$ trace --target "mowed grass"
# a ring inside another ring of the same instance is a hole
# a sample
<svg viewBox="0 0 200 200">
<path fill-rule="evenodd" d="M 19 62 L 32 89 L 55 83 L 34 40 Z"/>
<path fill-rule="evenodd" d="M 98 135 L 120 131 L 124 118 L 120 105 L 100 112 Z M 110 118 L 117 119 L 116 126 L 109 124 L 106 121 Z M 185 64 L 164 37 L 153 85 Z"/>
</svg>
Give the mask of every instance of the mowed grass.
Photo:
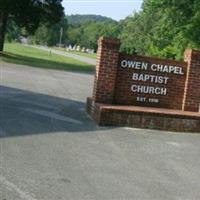
<svg viewBox="0 0 200 200">
<path fill-rule="evenodd" d="M 6 62 L 24 65 L 28 65 L 29 66 L 42 68 L 55 69 L 73 71 L 78 71 L 89 72 L 94 71 L 94 66 L 93 66 L 89 64 L 78 61 L 74 59 L 58 55 L 41 50 L 33 48 L 34 47 L 27 46 L 17 43 L 6 43 L 5 46 L 4 53 L 0 56 L 0 60 Z"/>
<path fill-rule="evenodd" d="M 96 59 L 97 56 L 96 53 L 92 54 L 82 52 L 74 51 L 66 51 L 66 49 L 64 48 L 55 47 L 52 49 L 63 51 L 65 52 L 74 54 L 86 57 Z"/>
</svg>

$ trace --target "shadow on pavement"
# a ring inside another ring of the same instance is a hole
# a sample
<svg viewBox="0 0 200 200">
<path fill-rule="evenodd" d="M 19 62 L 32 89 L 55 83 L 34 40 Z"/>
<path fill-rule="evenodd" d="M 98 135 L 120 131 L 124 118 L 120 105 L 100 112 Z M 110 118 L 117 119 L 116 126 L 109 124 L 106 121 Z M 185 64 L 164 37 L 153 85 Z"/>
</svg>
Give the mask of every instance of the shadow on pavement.
<svg viewBox="0 0 200 200">
<path fill-rule="evenodd" d="M 41 134 L 57 132 L 85 132 L 102 130 L 108 128 L 101 128 L 97 127 L 93 121 L 87 116 L 85 109 L 85 103 L 68 99 L 60 98 L 56 97 L 12 88 L 1 86 L 0 87 L 0 137 L 4 137 L 19 136 L 35 134 Z"/>
</svg>

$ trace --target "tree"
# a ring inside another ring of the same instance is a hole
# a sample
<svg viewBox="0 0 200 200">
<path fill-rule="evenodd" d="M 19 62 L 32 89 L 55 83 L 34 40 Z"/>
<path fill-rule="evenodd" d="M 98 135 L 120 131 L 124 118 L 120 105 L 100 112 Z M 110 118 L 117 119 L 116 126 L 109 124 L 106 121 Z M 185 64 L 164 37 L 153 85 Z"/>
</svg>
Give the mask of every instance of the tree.
<svg viewBox="0 0 200 200">
<path fill-rule="evenodd" d="M 15 41 L 19 39 L 20 35 L 22 35 L 22 31 L 21 28 L 18 27 L 13 20 L 8 20 L 7 26 L 6 37 L 6 41 L 11 42 L 11 41 Z"/>
<path fill-rule="evenodd" d="M 31 43 L 43 45 L 54 46 L 59 43 L 60 34 L 61 28 L 63 31 L 62 43 L 66 43 L 67 36 L 68 22 L 66 18 L 67 17 L 63 17 L 60 21 L 60 22 L 51 26 L 47 26 L 43 24 L 41 24 L 33 36 L 30 37 L 30 39 Z"/>
<path fill-rule="evenodd" d="M 80 44 L 82 35 L 83 34 L 83 30 L 82 27 L 78 26 L 80 27 L 76 27 L 70 26 L 67 31 L 67 37 L 68 41 L 67 42 L 68 44 L 73 45 Z"/>
<path fill-rule="evenodd" d="M 34 33 L 34 32 L 41 23 L 44 24 L 53 24 L 59 22 L 64 13 L 64 10 L 61 4 L 62 0 L 0 0 L 0 51 L 3 51 L 4 43 L 5 36 L 8 19 L 11 18 L 17 25 L 21 27 L 25 27 L 28 32 L 30 33 Z"/>
<path fill-rule="evenodd" d="M 121 22 L 122 32 L 120 36 L 122 43 L 122 50 L 130 53 L 134 53 L 173 59 L 182 59 L 184 49 L 189 48 L 193 48 L 200 49 L 200 0 L 144 0 L 142 8 L 140 12 L 136 13 L 132 16 L 127 18 Z"/>
<path fill-rule="evenodd" d="M 118 37 L 120 30 L 118 24 L 118 22 L 105 20 L 107 21 L 102 22 L 101 20 L 100 22 L 90 21 L 86 22 L 78 26 L 73 26 L 71 25 L 67 32 L 67 34 L 68 44 L 77 45 L 88 48 L 91 48 L 95 50 L 97 49 L 97 40 L 100 36 L 111 37 Z"/>
</svg>

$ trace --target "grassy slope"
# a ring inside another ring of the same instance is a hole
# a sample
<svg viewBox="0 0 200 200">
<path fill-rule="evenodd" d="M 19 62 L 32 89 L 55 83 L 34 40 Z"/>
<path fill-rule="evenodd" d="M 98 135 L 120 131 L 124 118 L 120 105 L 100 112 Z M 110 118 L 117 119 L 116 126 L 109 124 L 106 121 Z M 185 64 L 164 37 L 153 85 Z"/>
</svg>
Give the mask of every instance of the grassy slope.
<svg viewBox="0 0 200 200">
<path fill-rule="evenodd" d="M 68 52 L 71 53 L 86 57 L 96 59 L 96 54 L 92 54 L 81 52 L 73 51 Z M 54 47 L 54 49 L 67 52 L 65 49 L 65 48 Z"/>
<path fill-rule="evenodd" d="M 52 69 L 57 69 L 75 71 L 92 71 L 94 70 L 94 66 L 66 57 L 53 54 L 50 55 L 48 52 L 36 49 L 19 44 L 15 43 L 6 43 L 5 46 L 5 52 L 1 57 L 0 55 L 0 60 L 7 62 L 31 66 L 36 67 Z"/>
</svg>

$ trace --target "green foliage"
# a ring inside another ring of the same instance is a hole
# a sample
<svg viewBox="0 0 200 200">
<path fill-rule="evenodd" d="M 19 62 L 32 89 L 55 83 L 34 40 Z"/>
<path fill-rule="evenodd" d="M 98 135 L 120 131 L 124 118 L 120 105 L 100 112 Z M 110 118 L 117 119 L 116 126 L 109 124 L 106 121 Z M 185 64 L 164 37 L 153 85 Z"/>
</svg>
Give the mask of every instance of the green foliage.
<svg viewBox="0 0 200 200">
<path fill-rule="evenodd" d="M 63 8 L 61 4 L 62 0 L 42 0 L 44 1 L 38 0 L 1 0 L 0 3 L 0 12 L 5 13 L 7 13 L 8 17 L 12 18 L 13 21 L 17 24 L 22 27 L 26 27 L 27 31 L 31 32 L 33 33 L 37 28 L 41 22 L 44 23 L 53 24 L 59 22 L 60 19 L 63 14 Z"/>
<path fill-rule="evenodd" d="M 62 31 L 62 42 L 65 43 L 66 37 L 66 32 L 68 28 L 68 23 L 66 18 L 64 17 L 63 17 L 60 22 L 52 26 L 48 26 L 44 24 L 41 24 L 34 35 L 35 36 L 30 37 L 30 42 L 34 44 L 46 45 L 50 46 L 54 46 L 59 43 L 61 31 Z"/>
<path fill-rule="evenodd" d="M 64 13 L 64 9 L 62 6 L 62 0 L 9 0 L 0 0 L 0 51 L 4 50 L 3 49 L 7 23 L 9 19 L 20 27 L 24 27 L 28 33 L 34 33 L 40 24 L 46 24 L 51 25 L 59 22 Z"/>
<path fill-rule="evenodd" d="M 72 15 L 72 17 L 68 16 L 63 17 L 60 22 L 52 26 L 49 26 L 45 23 L 40 23 L 39 27 L 33 36 L 19 29 L 14 22 L 15 21 L 10 20 L 10 27 L 7 35 L 11 38 L 13 38 L 9 40 L 14 40 L 20 36 L 18 35 L 24 35 L 28 37 L 31 44 L 38 44 L 42 45 L 55 46 L 59 43 L 60 37 L 60 32 L 62 27 L 63 32 L 62 39 L 62 44 L 67 45 L 71 44 L 72 45 L 79 45 L 86 48 L 90 48 L 97 49 L 97 40 L 100 36 L 113 37 L 118 37 L 120 32 L 120 28 L 118 22 L 106 17 L 91 15 Z M 17 30 L 20 30 L 14 36 L 11 31 L 16 28 L 18 28 Z M 68 21 L 70 19 L 75 19 L 74 23 L 75 25 L 69 24 Z M 98 21 L 93 21 L 96 19 Z"/>
<path fill-rule="evenodd" d="M 123 28 L 122 33 L 120 37 L 122 41 L 122 50 L 131 53 L 143 54 L 173 59 L 182 59 L 183 51 L 187 48 L 195 48 L 200 49 L 200 1 L 198 0 L 145 0 L 143 4 L 141 12 L 137 13 L 121 22 Z"/>
<path fill-rule="evenodd" d="M 68 21 L 69 27 L 66 33 L 66 44 L 77 45 L 87 48 L 97 49 L 97 41 L 100 36 L 113 37 L 118 37 L 120 28 L 119 29 L 118 22 L 109 18 L 97 15 L 72 15 L 70 16 L 66 16 L 66 17 Z"/>
<path fill-rule="evenodd" d="M 120 30 L 117 22 L 113 21 L 113 22 L 104 21 L 106 22 L 96 22 L 90 21 L 92 22 L 87 22 L 77 27 L 78 26 L 72 26 L 69 28 L 67 32 L 68 44 L 75 45 L 79 45 L 83 46 L 87 48 L 92 48 L 96 50 L 97 48 L 97 40 L 100 36 L 111 37 L 118 37 Z"/>
<path fill-rule="evenodd" d="M 67 32 L 68 44 L 74 45 L 76 44 L 80 44 L 82 35 L 82 27 L 74 27 L 70 26 Z"/>
<path fill-rule="evenodd" d="M 19 40 L 17 39 L 21 36 L 19 35 L 22 35 L 22 31 L 16 24 L 13 20 L 9 20 L 7 26 L 6 41 L 11 42 L 17 40 Z"/>
</svg>

